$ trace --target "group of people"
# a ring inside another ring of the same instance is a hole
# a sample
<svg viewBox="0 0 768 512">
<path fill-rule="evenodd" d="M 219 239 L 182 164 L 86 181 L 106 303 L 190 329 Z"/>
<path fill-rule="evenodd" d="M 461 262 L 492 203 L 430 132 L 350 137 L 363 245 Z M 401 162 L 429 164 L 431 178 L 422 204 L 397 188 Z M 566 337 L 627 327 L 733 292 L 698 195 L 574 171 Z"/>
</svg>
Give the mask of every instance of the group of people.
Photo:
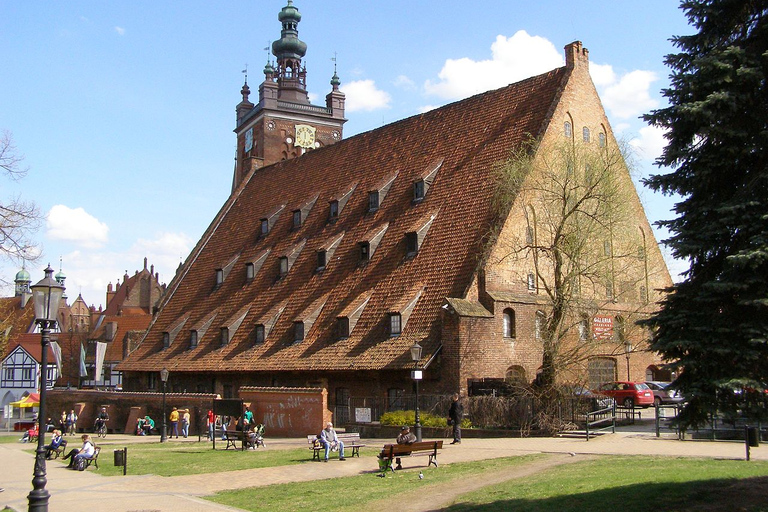
<svg viewBox="0 0 768 512">
<path fill-rule="evenodd" d="M 135 435 L 143 436 L 150 435 L 155 428 L 155 422 L 148 414 L 143 417 L 139 417 L 137 420 Z"/>
<path fill-rule="evenodd" d="M 63 435 L 69 434 L 70 435 L 76 435 L 77 427 L 78 415 L 72 408 L 69 413 L 62 411 L 59 421 L 59 431 L 60 429 Z"/>
<path fill-rule="evenodd" d="M 188 409 L 179 411 L 177 407 L 173 407 L 169 417 L 171 430 L 168 436 L 169 438 L 174 437 L 178 439 L 179 435 L 179 423 L 181 423 L 181 430 L 183 438 L 187 438 L 189 434 L 189 429 L 191 417 Z"/>
</svg>

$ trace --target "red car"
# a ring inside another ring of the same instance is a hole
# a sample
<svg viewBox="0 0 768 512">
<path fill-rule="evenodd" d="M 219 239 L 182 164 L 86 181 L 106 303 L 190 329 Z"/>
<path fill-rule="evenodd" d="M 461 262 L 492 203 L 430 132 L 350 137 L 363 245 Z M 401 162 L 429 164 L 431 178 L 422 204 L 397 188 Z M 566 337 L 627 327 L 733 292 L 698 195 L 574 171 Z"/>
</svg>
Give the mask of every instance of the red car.
<svg viewBox="0 0 768 512">
<path fill-rule="evenodd" d="M 645 383 L 622 381 L 618 381 L 601 385 L 596 392 L 602 394 L 613 397 L 617 403 L 629 408 L 637 406 L 646 408 L 654 404 L 654 396 L 652 391 Z"/>
</svg>

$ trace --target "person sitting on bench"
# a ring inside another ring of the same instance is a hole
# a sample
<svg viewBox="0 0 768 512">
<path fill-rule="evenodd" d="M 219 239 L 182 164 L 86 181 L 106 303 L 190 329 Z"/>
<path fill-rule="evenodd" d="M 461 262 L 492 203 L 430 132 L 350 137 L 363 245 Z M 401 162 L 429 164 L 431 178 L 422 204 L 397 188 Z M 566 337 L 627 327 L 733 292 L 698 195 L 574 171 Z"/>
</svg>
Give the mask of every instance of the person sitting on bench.
<svg viewBox="0 0 768 512">
<path fill-rule="evenodd" d="M 61 460 L 71 459 L 67 467 L 70 468 L 76 468 L 78 460 L 82 458 L 89 458 L 93 456 L 95 452 L 95 447 L 88 434 L 84 434 L 81 438 L 83 442 L 81 449 L 73 449 Z"/>
<path fill-rule="evenodd" d="M 320 442 L 325 449 L 325 455 L 324 462 L 328 462 L 329 457 L 329 453 L 331 450 L 336 451 L 338 448 L 339 454 L 339 461 L 345 461 L 344 452 L 344 443 L 340 440 L 339 440 L 331 422 L 328 422 L 325 429 L 322 430 L 320 434 Z"/>
<path fill-rule="evenodd" d="M 413 444 L 417 440 L 415 435 L 410 432 L 409 426 L 402 426 L 401 431 L 396 440 L 397 444 L 401 444 L 408 445 Z M 402 469 L 401 462 L 401 458 L 397 456 L 396 461 L 396 465 L 395 469 L 398 470 Z"/>
<path fill-rule="evenodd" d="M 155 427 L 155 423 L 148 414 L 146 415 L 143 423 L 141 426 L 142 432 L 140 435 L 146 436 L 151 434 L 151 432 Z"/>
<path fill-rule="evenodd" d="M 45 446 L 46 451 L 45 456 L 46 459 L 50 459 L 54 451 L 61 447 L 62 449 L 66 448 L 67 442 L 63 437 L 62 433 L 59 429 L 54 429 L 52 435 L 51 443 Z"/>
</svg>

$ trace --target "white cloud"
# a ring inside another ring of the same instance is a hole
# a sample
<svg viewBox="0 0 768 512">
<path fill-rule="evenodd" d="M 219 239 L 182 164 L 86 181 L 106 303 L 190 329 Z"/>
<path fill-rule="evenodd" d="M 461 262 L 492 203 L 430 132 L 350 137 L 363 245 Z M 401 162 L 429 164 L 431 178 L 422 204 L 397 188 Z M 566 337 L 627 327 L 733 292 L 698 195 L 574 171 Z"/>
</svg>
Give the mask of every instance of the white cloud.
<svg viewBox="0 0 768 512">
<path fill-rule="evenodd" d="M 73 209 L 63 205 L 54 205 L 48 213 L 46 223 L 48 236 L 52 239 L 69 241 L 88 248 L 98 248 L 108 241 L 108 235 L 109 229 L 107 225 L 89 214 L 81 207 Z"/>
<path fill-rule="evenodd" d="M 667 142 L 664 136 L 667 130 L 654 126 L 645 126 L 639 130 L 639 136 L 630 140 L 629 144 L 634 148 L 639 158 L 646 160 L 652 161 L 661 156 L 663 150 Z"/>
<path fill-rule="evenodd" d="M 590 73 L 606 109 L 614 116 L 621 119 L 634 118 L 656 107 L 658 102 L 649 96 L 650 85 L 658 79 L 654 72 L 643 70 L 634 70 L 624 74 L 619 77 L 610 65 L 603 65 L 590 63 Z"/>
<path fill-rule="evenodd" d="M 423 113 L 430 111 L 436 108 L 439 108 L 439 105 L 424 105 L 419 107 L 418 111 L 420 114 Z"/>
<path fill-rule="evenodd" d="M 159 276 L 161 283 L 169 283 L 174 276 L 180 261 L 188 255 L 194 243 L 190 237 L 183 233 L 159 232 L 151 238 L 142 238 L 137 240 L 125 251 L 112 251 L 76 250 L 62 255 L 63 269 L 67 276 L 66 285 L 71 304 L 79 293 L 89 305 L 105 306 L 106 288 L 108 283 L 122 282 L 125 272 L 130 276 L 142 269 L 145 256 Z"/>
<path fill-rule="evenodd" d="M 544 38 L 530 35 L 523 29 L 508 38 L 499 34 L 491 47 L 492 56 L 490 60 L 474 61 L 468 58 L 452 59 L 447 60 L 439 74 L 439 81 L 435 82 L 428 80 L 424 85 L 426 93 L 448 100 L 459 99 L 489 90 L 498 88 L 534 75 L 542 73 L 563 65 L 563 57 L 551 42 Z"/>
<path fill-rule="evenodd" d="M 368 79 L 351 82 L 341 87 L 346 96 L 346 112 L 365 111 L 371 111 L 388 108 L 392 99 L 388 93 L 377 88 L 373 80 Z"/>
<path fill-rule="evenodd" d="M 118 35 L 123 36 L 125 33 L 125 29 L 121 27 L 117 26 L 114 27 L 114 28 Z"/>
<path fill-rule="evenodd" d="M 392 83 L 395 87 L 400 88 L 407 90 L 411 90 L 415 89 L 415 85 L 413 81 L 408 77 L 404 75 L 399 75 Z"/>
</svg>

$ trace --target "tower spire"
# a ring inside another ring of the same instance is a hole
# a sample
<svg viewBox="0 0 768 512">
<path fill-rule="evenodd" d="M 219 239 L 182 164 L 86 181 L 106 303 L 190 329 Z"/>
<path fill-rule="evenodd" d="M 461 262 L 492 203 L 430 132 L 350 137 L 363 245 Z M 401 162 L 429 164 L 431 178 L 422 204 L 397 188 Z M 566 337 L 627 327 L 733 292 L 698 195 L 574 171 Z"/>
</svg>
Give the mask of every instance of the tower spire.
<svg viewBox="0 0 768 512">
<path fill-rule="evenodd" d="M 302 58 L 306 55 L 307 45 L 299 39 L 297 26 L 301 19 L 301 15 L 297 8 L 293 6 L 292 0 L 288 0 L 287 4 L 278 15 L 278 20 L 282 23 L 281 38 L 272 43 L 272 52 L 277 60 L 277 73 L 280 99 L 300 103 L 310 104 L 306 88 L 306 67 L 302 67 Z"/>
</svg>

